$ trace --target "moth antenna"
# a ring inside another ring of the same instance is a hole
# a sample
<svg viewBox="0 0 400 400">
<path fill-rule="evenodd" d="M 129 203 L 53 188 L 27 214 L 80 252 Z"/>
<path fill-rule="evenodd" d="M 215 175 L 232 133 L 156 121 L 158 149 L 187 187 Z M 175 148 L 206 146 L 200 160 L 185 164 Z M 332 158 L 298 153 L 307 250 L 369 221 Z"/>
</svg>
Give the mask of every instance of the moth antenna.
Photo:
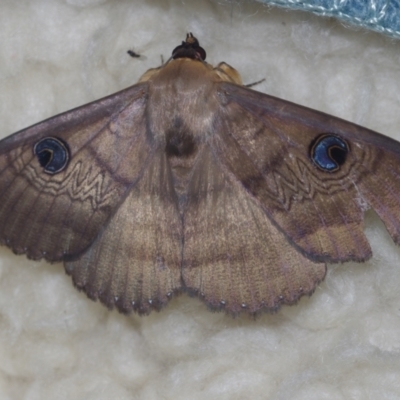
<svg viewBox="0 0 400 400">
<path fill-rule="evenodd" d="M 265 81 L 265 78 L 264 78 L 260 80 L 249 84 L 243 85 L 246 87 L 250 88 L 259 84 Z"/>
</svg>

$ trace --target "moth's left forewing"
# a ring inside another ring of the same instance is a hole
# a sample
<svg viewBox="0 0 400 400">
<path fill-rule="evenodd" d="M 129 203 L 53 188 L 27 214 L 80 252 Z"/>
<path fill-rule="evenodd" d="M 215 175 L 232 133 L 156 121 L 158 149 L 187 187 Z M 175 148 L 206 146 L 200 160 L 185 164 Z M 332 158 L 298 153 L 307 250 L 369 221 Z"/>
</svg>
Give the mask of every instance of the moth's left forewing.
<svg viewBox="0 0 400 400">
<path fill-rule="evenodd" d="M 182 229 L 169 167 L 164 150 L 166 144 L 154 135 L 148 119 L 148 83 L 140 83 L 130 88 L 95 102 L 56 116 L 4 139 L 0 144 L 0 240 L 18 253 L 25 253 L 31 258 L 45 258 L 50 261 L 64 261 L 66 270 L 77 287 L 93 299 L 98 299 L 110 308 L 116 307 L 122 312 L 128 313 L 134 310 L 141 314 L 146 314 L 165 305 L 182 284 L 180 277 Z"/>
<path fill-rule="evenodd" d="M 12 248 L 18 254 L 25 253 L 32 259 L 44 258 L 51 261 L 76 258 L 87 248 L 111 217 L 130 189 L 140 177 L 146 165 L 154 153 L 154 146 L 146 135 L 145 110 L 146 84 L 140 84 L 95 102 L 56 116 L 17 133 L 0 142 L 0 242 Z"/>
<path fill-rule="evenodd" d="M 213 139 L 214 150 L 222 163 L 248 193 L 295 246 L 312 259 L 332 262 L 352 260 L 361 261 L 371 256 L 371 250 L 363 231 L 363 213 L 369 207 L 374 208 L 383 220 L 395 241 L 399 241 L 400 223 L 400 145 L 395 141 L 346 121 L 241 87 L 227 83 L 220 83 L 219 92 L 222 106 L 218 119 L 218 133 Z M 323 167 L 327 167 L 331 150 L 324 143 L 337 139 L 342 146 L 347 146 L 343 163 L 329 171 L 317 165 L 319 161 Z M 312 153 L 317 145 L 325 150 L 318 150 L 329 157 L 321 161 Z"/>
</svg>

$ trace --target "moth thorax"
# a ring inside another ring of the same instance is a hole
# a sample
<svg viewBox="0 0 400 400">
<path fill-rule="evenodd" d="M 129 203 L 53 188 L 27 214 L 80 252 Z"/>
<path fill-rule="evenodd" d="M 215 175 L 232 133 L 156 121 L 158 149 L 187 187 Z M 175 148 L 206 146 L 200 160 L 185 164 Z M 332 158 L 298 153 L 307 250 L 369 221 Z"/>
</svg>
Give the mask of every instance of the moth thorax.
<svg viewBox="0 0 400 400">
<path fill-rule="evenodd" d="M 199 145 L 190 131 L 180 128 L 179 127 L 179 121 L 175 123 L 176 129 L 171 129 L 166 132 L 165 143 L 165 150 L 171 170 L 173 185 L 180 204 L 184 203 L 187 193 L 187 188 L 194 165 L 199 152 Z"/>
<path fill-rule="evenodd" d="M 167 157 L 172 158 L 172 157 L 181 158 L 188 158 L 196 152 L 197 147 L 193 136 L 190 132 L 178 130 L 168 130 L 166 136 L 166 151 Z"/>
</svg>

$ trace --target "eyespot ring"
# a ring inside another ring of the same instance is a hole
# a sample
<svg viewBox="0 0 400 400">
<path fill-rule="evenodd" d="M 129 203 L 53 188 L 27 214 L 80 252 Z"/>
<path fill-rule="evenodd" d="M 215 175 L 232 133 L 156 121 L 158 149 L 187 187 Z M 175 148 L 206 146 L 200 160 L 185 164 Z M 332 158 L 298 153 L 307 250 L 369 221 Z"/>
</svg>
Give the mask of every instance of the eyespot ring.
<svg viewBox="0 0 400 400">
<path fill-rule="evenodd" d="M 329 133 L 324 133 L 316 138 L 310 146 L 310 156 L 314 164 L 320 169 L 325 172 L 329 172 L 330 173 L 338 171 L 342 165 L 346 162 L 347 154 L 351 151 L 347 141 L 337 135 Z"/>
<path fill-rule="evenodd" d="M 65 169 L 70 159 L 70 151 L 68 145 L 62 140 L 58 138 L 52 137 L 47 137 L 42 139 L 35 144 L 33 148 L 33 152 L 42 168 L 44 172 L 53 175 L 58 173 Z"/>
</svg>

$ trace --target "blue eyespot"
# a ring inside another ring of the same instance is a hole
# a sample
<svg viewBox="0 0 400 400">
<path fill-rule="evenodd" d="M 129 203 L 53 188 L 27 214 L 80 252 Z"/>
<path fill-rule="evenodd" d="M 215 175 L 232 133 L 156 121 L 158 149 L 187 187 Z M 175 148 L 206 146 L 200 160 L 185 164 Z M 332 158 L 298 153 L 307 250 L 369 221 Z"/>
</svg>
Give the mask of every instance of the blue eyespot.
<svg viewBox="0 0 400 400">
<path fill-rule="evenodd" d="M 70 157 L 70 153 L 67 144 L 60 139 L 52 137 L 48 137 L 43 139 L 42 139 L 34 145 L 33 151 L 37 158 L 40 164 L 43 168 L 45 173 L 52 174 L 56 174 L 62 171 L 67 165 Z"/>
<path fill-rule="evenodd" d="M 310 153 L 313 161 L 316 165 L 318 167 L 324 171 L 329 172 L 335 172 L 345 163 L 347 155 L 350 150 L 348 145 L 346 141 L 339 137 L 334 135 L 328 134 L 324 134 L 317 138 L 312 144 Z"/>
</svg>

